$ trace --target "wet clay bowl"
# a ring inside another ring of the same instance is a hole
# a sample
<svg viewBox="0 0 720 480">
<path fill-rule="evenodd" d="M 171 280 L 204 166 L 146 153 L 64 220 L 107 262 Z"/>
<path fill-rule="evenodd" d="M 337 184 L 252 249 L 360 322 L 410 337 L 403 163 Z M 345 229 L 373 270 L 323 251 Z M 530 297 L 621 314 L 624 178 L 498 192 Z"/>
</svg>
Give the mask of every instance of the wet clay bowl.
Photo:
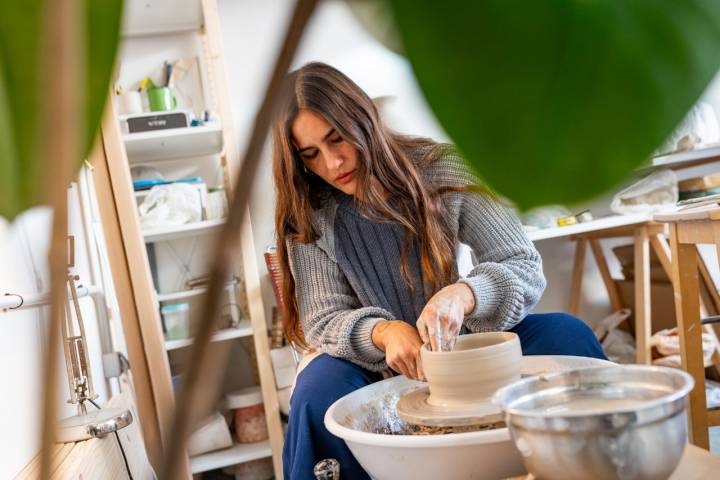
<svg viewBox="0 0 720 480">
<path fill-rule="evenodd" d="M 522 353 L 518 336 L 510 332 L 490 332 L 464 335 L 459 337 L 453 350 L 448 352 L 435 352 L 430 350 L 430 346 L 426 344 L 421 349 L 421 360 L 430 391 L 427 403 L 431 405 L 448 408 L 460 408 L 476 405 L 480 402 L 489 402 L 493 394 L 501 387 L 520 379 Z"/>
</svg>

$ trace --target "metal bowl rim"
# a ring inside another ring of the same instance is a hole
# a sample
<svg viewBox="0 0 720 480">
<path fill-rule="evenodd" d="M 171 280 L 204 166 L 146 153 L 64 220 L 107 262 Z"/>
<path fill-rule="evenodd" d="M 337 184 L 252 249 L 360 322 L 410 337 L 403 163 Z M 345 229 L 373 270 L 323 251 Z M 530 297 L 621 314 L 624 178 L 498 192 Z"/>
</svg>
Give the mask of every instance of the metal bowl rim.
<svg viewBox="0 0 720 480">
<path fill-rule="evenodd" d="M 529 418 L 546 418 L 551 417 L 555 419 L 566 418 L 600 418 L 607 415 L 618 414 L 631 414 L 640 410 L 650 410 L 656 407 L 673 404 L 688 395 L 694 385 L 694 379 L 687 372 L 669 367 L 636 365 L 627 365 L 623 366 L 591 367 L 586 367 L 559 372 L 537 375 L 514 382 L 501 388 L 494 395 L 491 401 L 501 408 L 506 415 Z M 499 398 L 503 392 L 520 385 L 539 381 L 539 377 L 550 379 L 571 374 L 575 372 L 596 369 L 616 369 L 619 368 L 666 373 L 679 376 L 684 380 L 684 384 L 675 391 L 664 396 L 637 404 L 633 408 L 623 407 L 618 407 L 597 413 L 578 412 L 559 415 L 555 414 L 550 416 L 540 411 L 529 411 L 502 405 Z"/>
</svg>

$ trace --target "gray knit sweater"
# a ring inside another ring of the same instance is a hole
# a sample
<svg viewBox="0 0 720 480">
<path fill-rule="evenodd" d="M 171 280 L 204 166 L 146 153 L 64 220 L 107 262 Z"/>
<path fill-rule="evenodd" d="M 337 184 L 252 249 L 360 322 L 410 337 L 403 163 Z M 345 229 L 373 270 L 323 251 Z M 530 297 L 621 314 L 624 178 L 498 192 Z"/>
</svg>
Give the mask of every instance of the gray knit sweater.
<svg viewBox="0 0 720 480">
<path fill-rule="evenodd" d="M 458 240 L 472 248 L 474 266 L 468 276 L 457 280 L 468 285 L 474 293 L 476 308 L 464 319 L 464 326 L 472 332 L 508 330 L 520 322 L 539 300 L 546 284 L 542 269 L 541 257 L 527 236 L 514 213 L 484 194 L 473 192 L 448 192 L 441 197 L 448 214 L 447 220 Z M 339 266 L 335 252 L 334 225 L 337 204 L 332 197 L 315 214 L 315 222 L 321 237 L 316 242 L 305 244 L 293 241 L 289 246 L 290 266 L 294 278 L 301 322 L 306 340 L 309 344 L 331 355 L 349 360 L 369 370 L 378 371 L 386 368 L 384 353 L 373 344 L 371 337 L 373 328 L 379 321 L 396 319 L 388 310 L 370 305 L 362 305 Z M 423 174 L 431 189 L 447 186 L 479 184 L 478 180 L 460 158 L 450 155 L 427 166 Z"/>
</svg>

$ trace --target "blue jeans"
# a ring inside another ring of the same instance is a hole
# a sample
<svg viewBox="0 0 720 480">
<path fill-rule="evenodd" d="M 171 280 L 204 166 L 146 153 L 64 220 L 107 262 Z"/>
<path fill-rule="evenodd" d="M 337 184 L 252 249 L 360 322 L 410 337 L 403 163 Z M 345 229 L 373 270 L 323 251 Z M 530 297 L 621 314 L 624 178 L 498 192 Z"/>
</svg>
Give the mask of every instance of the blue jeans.
<svg viewBox="0 0 720 480">
<path fill-rule="evenodd" d="M 371 372 L 349 361 L 323 354 L 316 358 L 299 374 L 291 400 L 289 423 L 283 453 L 283 465 L 285 478 L 292 480 L 314 480 L 313 469 L 315 463 L 325 458 L 336 458 L 341 465 L 341 479 L 369 479 L 368 475 L 356 460 L 344 442 L 327 431 L 323 423 L 325 412 L 338 399 L 351 392 L 382 379 L 382 374 Z M 563 313 L 531 314 L 511 330 L 519 336 L 524 355 L 571 355 L 607 359 L 589 326 L 573 316 Z"/>
</svg>

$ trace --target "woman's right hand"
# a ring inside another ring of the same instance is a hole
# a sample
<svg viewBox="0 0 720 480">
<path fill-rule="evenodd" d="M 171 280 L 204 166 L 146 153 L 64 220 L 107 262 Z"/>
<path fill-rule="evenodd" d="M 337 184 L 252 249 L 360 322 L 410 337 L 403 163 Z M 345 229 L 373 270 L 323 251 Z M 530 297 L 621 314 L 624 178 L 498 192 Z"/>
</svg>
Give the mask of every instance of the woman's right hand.
<svg viewBox="0 0 720 480">
<path fill-rule="evenodd" d="M 372 340 L 375 345 L 386 354 L 386 361 L 389 367 L 411 379 L 422 380 L 424 376 L 420 360 L 420 349 L 423 344 L 417 329 L 402 320 L 385 320 L 377 323 L 372 332 Z"/>
</svg>

